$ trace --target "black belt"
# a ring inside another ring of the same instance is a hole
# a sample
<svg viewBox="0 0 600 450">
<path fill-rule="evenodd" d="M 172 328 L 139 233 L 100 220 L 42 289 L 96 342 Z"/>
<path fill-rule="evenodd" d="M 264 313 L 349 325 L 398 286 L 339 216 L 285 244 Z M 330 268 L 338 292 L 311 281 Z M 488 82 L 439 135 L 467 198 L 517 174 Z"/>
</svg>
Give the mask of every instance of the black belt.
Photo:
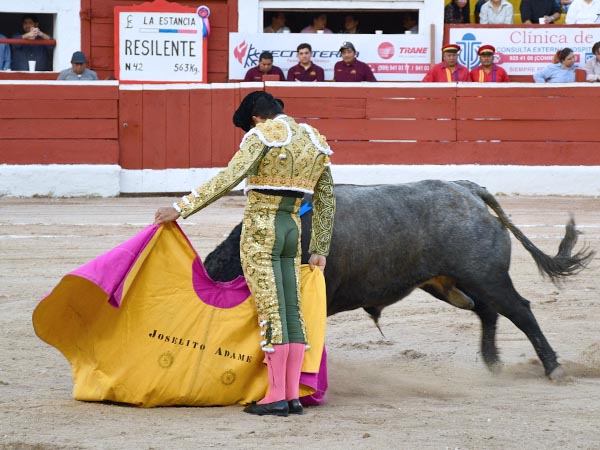
<svg viewBox="0 0 600 450">
<path fill-rule="evenodd" d="M 253 189 L 255 192 L 266 195 L 270 195 L 283 197 L 300 198 L 304 197 L 304 193 L 296 191 L 279 189 Z"/>
</svg>

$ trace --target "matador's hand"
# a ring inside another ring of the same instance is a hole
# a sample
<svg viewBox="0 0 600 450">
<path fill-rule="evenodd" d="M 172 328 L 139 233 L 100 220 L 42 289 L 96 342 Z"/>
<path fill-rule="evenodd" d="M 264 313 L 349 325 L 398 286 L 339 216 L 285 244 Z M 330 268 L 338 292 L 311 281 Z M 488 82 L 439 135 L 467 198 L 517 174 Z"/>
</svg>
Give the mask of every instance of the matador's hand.
<svg viewBox="0 0 600 450">
<path fill-rule="evenodd" d="M 172 207 L 162 207 L 157 210 L 155 214 L 155 220 L 154 224 L 162 224 L 174 221 L 178 219 L 181 215 Z"/>
<path fill-rule="evenodd" d="M 326 257 L 322 255 L 314 254 L 312 254 L 308 262 L 311 270 L 314 270 L 315 267 L 319 268 L 322 272 L 324 271 L 326 264 Z"/>
</svg>

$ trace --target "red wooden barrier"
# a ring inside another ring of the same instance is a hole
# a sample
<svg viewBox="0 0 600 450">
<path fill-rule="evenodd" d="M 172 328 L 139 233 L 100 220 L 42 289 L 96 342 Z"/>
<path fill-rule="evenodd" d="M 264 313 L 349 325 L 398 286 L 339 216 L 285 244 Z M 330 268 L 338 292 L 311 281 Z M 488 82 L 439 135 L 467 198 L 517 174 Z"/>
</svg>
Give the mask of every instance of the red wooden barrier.
<svg viewBox="0 0 600 450">
<path fill-rule="evenodd" d="M 291 86 L 274 82 L 265 88 L 285 102 L 287 113 L 318 128 L 328 139 L 335 152 L 335 164 L 449 164 L 528 165 L 600 165 L 599 135 L 596 130 L 600 109 L 594 107 L 600 98 L 600 88 L 585 84 L 574 87 L 556 86 L 465 87 L 447 86 L 421 88 L 418 84 L 398 87 Z M 234 110 L 245 95 L 254 89 L 235 84 L 221 85 L 201 85 L 193 88 L 154 86 L 103 86 L 0 84 L 0 163 L 19 164 L 55 163 L 118 164 L 127 170 L 225 166 L 237 148 L 243 133 L 233 127 L 231 120 Z"/>
<path fill-rule="evenodd" d="M 119 147 L 117 126 L 118 120 L 118 86 L 85 86 L 0 84 L 0 163 L 13 164 L 119 164 Z"/>
</svg>

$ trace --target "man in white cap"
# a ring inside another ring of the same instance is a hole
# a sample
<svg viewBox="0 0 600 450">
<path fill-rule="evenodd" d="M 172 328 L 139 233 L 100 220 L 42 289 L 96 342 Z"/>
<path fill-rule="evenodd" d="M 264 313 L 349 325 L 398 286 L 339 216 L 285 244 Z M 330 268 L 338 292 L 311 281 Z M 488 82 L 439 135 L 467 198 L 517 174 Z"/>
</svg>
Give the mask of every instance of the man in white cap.
<svg viewBox="0 0 600 450">
<path fill-rule="evenodd" d="M 87 68 L 87 60 L 85 55 L 82 51 L 77 51 L 72 54 L 71 62 L 72 68 L 61 71 L 57 79 L 59 80 L 72 81 L 86 81 L 99 80 L 96 72 Z"/>
</svg>

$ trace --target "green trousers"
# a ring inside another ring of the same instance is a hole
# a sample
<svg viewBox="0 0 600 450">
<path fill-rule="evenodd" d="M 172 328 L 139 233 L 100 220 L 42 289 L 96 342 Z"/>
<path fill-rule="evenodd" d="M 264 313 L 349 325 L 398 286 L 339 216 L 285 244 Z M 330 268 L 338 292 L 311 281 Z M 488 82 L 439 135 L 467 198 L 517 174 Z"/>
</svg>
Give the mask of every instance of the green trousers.
<svg viewBox="0 0 600 450">
<path fill-rule="evenodd" d="M 290 343 L 306 343 L 305 325 L 300 309 L 300 263 L 301 249 L 300 245 L 301 229 L 300 220 L 298 215 L 301 199 L 262 194 L 251 190 L 248 194 L 247 204 L 244 215 L 240 246 L 240 252 L 243 271 L 250 290 L 255 300 L 263 337 L 262 346 L 265 351 L 272 351 L 272 345 Z"/>
</svg>

